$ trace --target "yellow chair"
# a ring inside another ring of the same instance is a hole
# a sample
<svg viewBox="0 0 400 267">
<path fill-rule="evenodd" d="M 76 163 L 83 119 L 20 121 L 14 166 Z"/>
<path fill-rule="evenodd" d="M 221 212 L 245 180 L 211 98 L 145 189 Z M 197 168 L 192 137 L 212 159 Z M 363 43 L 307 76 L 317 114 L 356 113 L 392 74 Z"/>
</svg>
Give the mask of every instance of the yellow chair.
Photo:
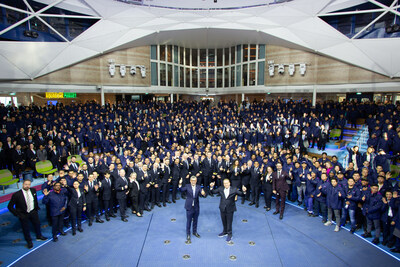
<svg viewBox="0 0 400 267">
<path fill-rule="evenodd" d="M 3 194 L 5 194 L 5 186 L 7 186 L 16 183 L 17 185 L 18 190 L 19 188 L 19 184 L 18 186 L 19 179 L 17 178 L 14 179 L 12 173 L 7 169 L 3 169 L 1 170 L 0 171 L 0 185 L 3 186 Z"/>
<path fill-rule="evenodd" d="M 53 168 L 51 161 L 47 160 L 43 161 L 40 161 L 35 164 L 36 172 L 40 173 L 38 174 L 43 174 L 45 179 L 45 175 L 50 174 L 51 174 L 57 171 L 57 169 L 55 168 Z"/>
<path fill-rule="evenodd" d="M 76 162 L 80 165 L 82 165 L 83 161 L 82 157 L 79 155 L 72 155 L 67 158 L 68 161 L 71 160 L 72 156 L 75 156 L 76 158 Z"/>
<path fill-rule="evenodd" d="M 330 138 L 332 139 L 336 138 L 340 138 L 341 132 L 341 130 L 339 129 L 335 129 L 331 130 L 330 134 Z"/>
</svg>

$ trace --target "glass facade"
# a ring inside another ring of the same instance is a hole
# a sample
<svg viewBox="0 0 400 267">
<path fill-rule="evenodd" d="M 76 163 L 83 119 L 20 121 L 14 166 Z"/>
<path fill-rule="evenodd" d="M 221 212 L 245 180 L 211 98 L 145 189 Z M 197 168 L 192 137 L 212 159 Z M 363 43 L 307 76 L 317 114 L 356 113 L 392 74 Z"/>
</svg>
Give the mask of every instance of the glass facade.
<svg viewBox="0 0 400 267">
<path fill-rule="evenodd" d="M 150 50 L 151 54 L 152 86 L 160 86 L 190 88 L 221 88 L 255 86 L 260 86 L 264 85 L 265 77 L 265 44 L 243 44 L 226 48 L 193 49 L 170 45 L 152 45 Z"/>
</svg>

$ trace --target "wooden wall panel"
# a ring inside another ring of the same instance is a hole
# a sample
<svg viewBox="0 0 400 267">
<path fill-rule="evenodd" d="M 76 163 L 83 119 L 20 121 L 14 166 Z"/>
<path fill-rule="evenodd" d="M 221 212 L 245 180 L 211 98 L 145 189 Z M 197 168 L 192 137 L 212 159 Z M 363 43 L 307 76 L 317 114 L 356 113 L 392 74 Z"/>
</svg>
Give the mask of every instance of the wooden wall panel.
<svg viewBox="0 0 400 267">
<path fill-rule="evenodd" d="M 378 74 L 334 59 L 309 52 L 277 46 L 267 45 L 266 48 L 266 61 L 270 60 L 274 60 L 275 64 L 284 63 L 307 63 L 311 64 L 307 69 L 305 76 L 300 75 L 298 66 L 296 66 L 296 73 L 291 77 L 288 73 L 288 67 L 285 67 L 285 74 L 283 75 L 278 74 L 276 66 L 275 70 L 275 77 L 269 77 L 267 62 L 266 64 L 265 73 L 265 86 L 284 85 L 331 84 L 363 83 L 378 82 L 384 82 L 399 81 L 400 79 L 392 79 L 383 75 Z"/>
<path fill-rule="evenodd" d="M 143 47 L 131 48 L 105 54 L 85 61 L 40 77 L 32 81 L 32 83 L 61 84 L 100 85 L 111 85 L 134 86 L 150 86 L 151 69 L 150 68 L 150 47 L 148 46 Z M 130 75 L 128 67 L 125 77 L 121 77 L 119 70 L 117 67 L 115 77 L 111 77 L 108 70 L 108 59 L 113 59 L 115 63 L 129 65 L 144 65 L 146 68 L 146 77 L 142 78 L 139 69 L 136 69 L 137 73 L 134 76 Z"/>
</svg>

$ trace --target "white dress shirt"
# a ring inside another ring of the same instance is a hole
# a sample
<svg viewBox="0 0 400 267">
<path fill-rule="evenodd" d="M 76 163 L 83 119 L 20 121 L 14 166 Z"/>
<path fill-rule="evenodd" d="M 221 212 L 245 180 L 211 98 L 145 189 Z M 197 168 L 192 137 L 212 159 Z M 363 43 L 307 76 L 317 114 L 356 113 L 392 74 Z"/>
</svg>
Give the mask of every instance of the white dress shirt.
<svg viewBox="0 0 400 267">
<path fill-rule="evenodd" d="M 226 189 L 225 187 L 224 189 L 224 193 L 226 200 L 228 198 L 229 194 L 230 188 Z"/>
<path fill-rule="evenodd" d="M 30 213 L 34 208 L 34 198 L 31 192 L 32 191 L 28 189 L 27 191 L 23 190 L 22 191 L 26 202 L 27 208 L 27 212 Z"/>
</svg>

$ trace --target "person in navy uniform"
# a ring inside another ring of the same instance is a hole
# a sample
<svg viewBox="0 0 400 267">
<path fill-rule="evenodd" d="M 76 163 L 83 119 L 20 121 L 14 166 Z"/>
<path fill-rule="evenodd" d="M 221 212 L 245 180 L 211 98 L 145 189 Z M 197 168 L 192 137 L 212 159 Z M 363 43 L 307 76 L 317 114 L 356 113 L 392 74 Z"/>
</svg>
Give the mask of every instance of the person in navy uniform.
<svg viewBox="0 0 400 267">
<path fill-rule="evenodd" d="M 103 204 L 104 211 L 106 220 L 110 222 L 110 217 L 116 217 L 114 214 L 112 206 L 112 196 L 114 188 L 114 185 L 112 180 L 111 179 L 111 175 L 109 170 L 106 170 L 104 174 L 104 178 L 101 182 L 102 187 L 101 185 L 100 189 L 102 193 L 101 196 L 101 200 Z"/>
<path fill-rule="evenodd" d="M 190 184 L 185 184 L 185 186 L 182 186 L 182 181 L 180 181 L 179 187 L 181 188 L 181 192 L 186 192 L 186 197 L 185 206 L 187 218 L 186 230 L 187 238 L 187 242 L 191 244 L 191 234 L 190 230 L 192 225 L 193 234 L 195 237 L 200 238 L 197 229 L 198 219 L 200 211 L 199 198 L 200 194 L 204 196 L 206 195 L 205 191 L 201 187 L 200 185 L 197 185 L 197 180 L 196 176 L 191 176 L 190 180 Z"/>
<path fill-rule="evenodd" d="M 33 225 L 36 233 L 36 240 L 47 240 L 47 238 L 42 235 L 40 222 L 38 214 L 39 207 L 37 197 L 36 190 L 33 188 L 31 188 L 31 180 L 24 180 L 22 189 L 18 191 L 13 194 L 10 201 L 8 205 L 8 210 L 15 216 L 20 220 L 21 225 L 25 240 L 29 249 L 33 248 L 32 237 L 31 239 L 29 223 L 30 221 Z"/>
<path fill-rule="evenodd" d="M 215 182 L 210 183 L 210 189 L 213 194 L 219 194 L 221 198 L 220 199 L 220 204 L 219 206 L 221 218 L 223 226 L 223 231 L 217 236 L 222 237 L 227 236 L 226 241 L 229 242 L 232 240 L 232 229 L 233 215 L 236 210 L 236 206 L 235 201 L 237 195 L 243 196 L 246 191 L 246 187 L 242 186 L 242 192 L 237 189 L 238 188 L 231 187 L 229 179 L 223 179 L 223 186 L 216 189 L 213 189 Z"/>
<path fill-rule="evenodd" d="M 82 216 L 82 212 L 86 211 L 86 201 L 85 194 L 83 189 L 79 187 L 79 183 L 78 181 L 74 181 L 73 186 L 73 188 L 69 187 L 68 188 L 70 199 L 69 197 L 68 207 L 70 214 L 71 223 L 72 229 L 72 235 L 76 235 L 77 228 L 79 232 L 83 232 L 82 226 L 81 224 Z"/>
<path fill-rule="evenodd" d="M 362 200 L 365 201 L 363 208 L 363 213 L 367 220 L 367 229 L 366 233 L 362 235 L 365 238 L 372 237 L 371 233 L 373 225 L 375 228 L 375 237 L 372 242 L 374 244 L 379 244 L 380 230 L 380 226 L 381 212 L 385 203 L 382 201 L 382 197 L 378 191 L 378 184 L 372 184 L 370 188 L 370 192 L 362 197 Z"/>
<path fill-rule="evenodd" d="M 91 174 L 89 174 L 88 180 L 84 187 L 84 191 L 86 195 L 87 209 L 87 213 L 89 220 L 89 226 L 92 226 L 95 217 L 97 223 L 104 223 L 104 221 L 100 219 L 100 217 L 98 213 L 98 197 L 101 185 L 101 182 L 98 182 L 94 180 L 94 176 L 92 172 Z"/>
<path fill-rule="evenodd" d="M 126 215 L 127 196 L 129 192 L 128 187 L 128 181 L 125 176 L 125 170 L 121 169 L 117 178 L 116 179 L 115 187 L 116 191 L 116 197 L 118 201 L 119 205 L 121 220 L 125 222 L 126 222 L 129 221 L 125 218 L 130 217 Z"/>
<path fill-rule="evenodd" d="M 64 236 L 67 234 L 63 229 L 64 224 L 63 219 L 64 221 L 64 214 L 67 206 L 68 200 L 66 193 L 67 190 L 61 188 L 61 184 L 58 182 L 54 184 L 52 192 L 45 189 L 43 191 L 44 196 L 43 203 L 46 204 L 48 203 L 50 208 L 50 213 L 52 217 L 52 231 L 53 241 L 55 242 L 59 241 L 57 236 L 59 233 Z"/>
</svg>

